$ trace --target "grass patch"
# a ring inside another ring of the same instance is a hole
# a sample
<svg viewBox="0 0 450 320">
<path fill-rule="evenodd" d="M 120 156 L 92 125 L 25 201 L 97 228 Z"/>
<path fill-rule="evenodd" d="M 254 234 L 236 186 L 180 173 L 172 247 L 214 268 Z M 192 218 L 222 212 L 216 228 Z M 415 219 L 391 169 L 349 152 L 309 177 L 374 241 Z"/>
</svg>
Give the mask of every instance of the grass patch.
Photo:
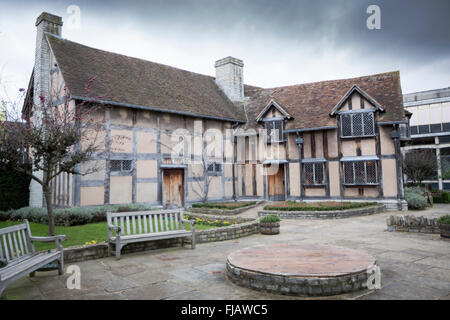
<svg viewBox="0 0 450 320">
<path fill-rule="evenodd" d="M 97 223 L 92 223 L 79 226 L 55 226 L 55 235 L 66 235 L 66 240 L 62 243 L 64 248 L 65 247 L 84 245 L 88 242 L 92 244 L 107 241 L 107 226 L 106 222 L 101 222 Z M 33 236 L 48 236 L 48 225 L 30 222 L 31 231 Z M 36 251 L 51 249 L 55 249 L 56 247 L 55 243 L 44 243 L 34 242 Z M 21 221 L 13 221 L 9 220 L 0 222 L 0 228 L 3 228 L 14 225 L 21 224 Z M 208 229 L 216 227 L 201 223 L 197 223 L 194 228 L 197 230 Z M 190 224 L 185 223 L 186 230 L 190 230 Z"/>
<path fill-rule="evenodd" d="M 344 210 L 375 206 L 379 204 L 375 202 L 320 202 L 310 203 L 290 201 L 285 201 L 265 206 L 263 210 L 284 211 L 325 211 Z"/>
<path fill-rule="evenodd" d="M 192 207 L 195 208 L 217 209 L 230 210 L 251 206 L 256 204 L 258 202 L 254 201 L 243 201 L 239 202 L 213 202 L 201 203 L 193 204 Z"/>
</svg>

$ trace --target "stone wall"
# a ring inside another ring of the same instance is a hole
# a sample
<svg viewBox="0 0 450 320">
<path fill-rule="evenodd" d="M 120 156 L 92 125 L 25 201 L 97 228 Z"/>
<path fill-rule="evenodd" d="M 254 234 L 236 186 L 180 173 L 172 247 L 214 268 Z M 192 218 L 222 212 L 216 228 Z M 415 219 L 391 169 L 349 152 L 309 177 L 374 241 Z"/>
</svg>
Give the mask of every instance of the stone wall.
<svg viewBox="0 0 450 320">
<path fill-rule="evenodd" d="M 266 215 L 273 214 L 278 215 L 282 219 L 308 219 L 312 218 L 323 219 L 336 219 L 352 217 L 357 216 L 362 216 L 374 214 L 386 211 L 384 205 L 378 205 L 376 206 L 362 208 L 345 210 L 325 211 L 283 211 L 267 210 L 259 211 L 257 215 L 261 217 Z"/>
<path fill-rule="evenodd" d="M 260 229 L 259 220 L 237 217 L 214 216 L 201 214 L 194 214 L 186 213 L 192 218 L 198 218 L 225 221 L 236 222 L 236 224 L 225 227 L 220 227 L 203 230 L 196 230 L 195 234 L 197 243 L 203 243 L 217 241 L 222 241 L 234 239 L 259 233 Z M 66 263 L 104 258 L 108 257 L 108 243 L 100 243 L 98 244 L 67 248 L 64 249 L 64 259 Z M 122 254 L 152 250 L 180 246 L 182 241 L 178 238 L 173 239 L 165 239 L 134 243 L 129 244 L 123 247 Z M 191 242 L 190 238 L 184 238 L 183 241 L 188 246 Z M 190 250 L 190 246 L 186 248 Z"/>
<path fill-rule="evenodd" d="M 388 231 L 412 232 L 429 233 L 440 233 L 439 225 L 437 221 L 438 218 L 433 218 L 421 216 L 413 216 L 409 215 L 403 216 L 397 216 L 391 215 L 387 217 L 387 225 Z"/>
<path fill-rule="evenodd" d="M 347 275 L 331 277 L 294 277 L 261 273 L 239 268 L 227 261 L 226 267 L 227 269 L 227 276 L 234 284 L 256 290 L 279 294 L 306 296 L 325 296 L 336 295 L 348 292 L 364 290 L 367 290 L 368 273 L 365 271 Z"/>
</svg>

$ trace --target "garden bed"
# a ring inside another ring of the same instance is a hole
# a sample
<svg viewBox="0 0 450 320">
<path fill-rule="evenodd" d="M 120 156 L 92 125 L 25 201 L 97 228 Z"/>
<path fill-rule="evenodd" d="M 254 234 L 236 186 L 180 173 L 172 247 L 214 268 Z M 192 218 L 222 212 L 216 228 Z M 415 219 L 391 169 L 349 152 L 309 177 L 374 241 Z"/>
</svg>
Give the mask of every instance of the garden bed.
<svg viewBox="0 0 450 320">
<path fill-rule="evenodd" d="M 263 210 L 258 212 L 259 217 L 271 214 L 275 214 L 284 219 L 318 218 L 323 219 L 344 218 L 356 216 L 369 215 L 385 211 L 385 205 L 374 202 L 322 202 L 308 203 L 288 201 L 265 206 Z"/>
<path fill-rule="evenodd" d="M 220 215 L 235 215 L 243 212 L 249 209 L 257 206 L 261 202 L 251 201 L 234 201 L 232 202 L 213 202 L 201 203 L 193 204 L 192 207 L 188 208 L 189 212 L 205 214 Z"/>
<path fill-rule="evenodd" d="M 62 244 L 64 248 L 64 258 L 66 262 L 72 262 L 103 258 L 107 257 L 108 248 L 107 239 L 107 227 L 106 222 L 99 222 L 76 226 L 55 226 L 55 234 L 66 234 L 66 239 Z M 196 239 L 197 243 L 201 243 L 234 239 L 254 234 L 259 233 L 259 221 L 254 219 L 235 217 L 230 217 L 206 215 L 200 214 L 186 213 L 185 217 L 189 219 L 196 219 Z M 124 247 L 122 251 L 124 253 L 140 252 L 145 251 L 163 248 L 175 247 L 180 245 L 179 239 L 164 239 L 130 244 Z M 48 236 L 48 225 L 30 222 L 30 226 L 33 236 Z M 34 244 L 36 251 L 55 249 L 55 243 L 46 243 L 38 242 Z M 3 228 L 22 223 L 22 221 L 0 221 L 0 228 Z M 190 230 L 190 224 L 185 223 L 186 230 Z M 186 244 L 190 244 L 190 239 L 184 239 Z"/>
</svg>

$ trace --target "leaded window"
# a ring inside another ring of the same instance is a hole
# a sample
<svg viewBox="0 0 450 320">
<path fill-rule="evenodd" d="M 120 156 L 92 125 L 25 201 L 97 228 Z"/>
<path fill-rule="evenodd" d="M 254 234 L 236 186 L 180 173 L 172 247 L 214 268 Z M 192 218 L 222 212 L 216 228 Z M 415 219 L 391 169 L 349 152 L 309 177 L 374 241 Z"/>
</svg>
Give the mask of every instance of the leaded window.
<svg viewBox="0 0 450 320">
<path fill-rule="evenodd" d="M 343 162 L 344 184 L 349 185 L 358 185 L 377 184 L 378 182 L 376 162 L 375 160 L 371 160 L 367 161 L 349 161 Z"/>
<path fill-rule="evenodd" d="M 113 172 L 130 172 L 132 169 L 132 160 L 111 160 L 110 163 L 110 171 Z"/>
<path fill-rule="evenodd" d="M 283 121 L 281 120 L 270 120 L 265 122 L 265 126 L 267 131 L 267 141 L 270 142 L 280 142 L 284 140 L 283 125 Z"/>
<path fill-rule="evenodd" d="M 305 185 L 321 185 L 325 184 L 324 177 L 324 163 L 322 162 L 306 162 L 308 163 L 303 163 L 304 172 L 303 172 L 305 181 Z"/>
<path fill-rule="evenodd" d="M 220 174 L 222 171 L 222 164 L 217 162 L 211 162 L 213 163 L 209 163 L 207 167 L 207 173 L 210 174 Z"/>
<path fill-rule="evenodd" d="M 372 136 L 375 134 L 374 121 L 374 112 L 354 112 L 352 113 L 345 113 L 341 114 L 341 131 L 342 137 L 355 137 Z"/>
</svg>

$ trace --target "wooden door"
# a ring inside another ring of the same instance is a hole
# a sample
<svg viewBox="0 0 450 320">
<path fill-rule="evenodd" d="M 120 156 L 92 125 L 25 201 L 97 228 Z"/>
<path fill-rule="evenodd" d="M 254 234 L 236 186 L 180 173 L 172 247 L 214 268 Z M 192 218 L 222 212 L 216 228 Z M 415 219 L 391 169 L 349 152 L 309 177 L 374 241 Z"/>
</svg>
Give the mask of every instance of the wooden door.
<svg viewBox="0 0 450 320">
<path fill-rule="evenodd" d="M 285 191 L 284 170 L 284 164 L 280 164 L 277 173 L 276 173 L 272 175 L 268 175 L 268 190 L 269 200 L 284 200 L 285 196 Z"/>
<path fill-rule="evenodd" d="M 165 207 L 169 208 L 176 207 L 184 207 L 184 169 L 165 169 L 163 177 L 164 177 L 164 203 Z"/>
</svg>

